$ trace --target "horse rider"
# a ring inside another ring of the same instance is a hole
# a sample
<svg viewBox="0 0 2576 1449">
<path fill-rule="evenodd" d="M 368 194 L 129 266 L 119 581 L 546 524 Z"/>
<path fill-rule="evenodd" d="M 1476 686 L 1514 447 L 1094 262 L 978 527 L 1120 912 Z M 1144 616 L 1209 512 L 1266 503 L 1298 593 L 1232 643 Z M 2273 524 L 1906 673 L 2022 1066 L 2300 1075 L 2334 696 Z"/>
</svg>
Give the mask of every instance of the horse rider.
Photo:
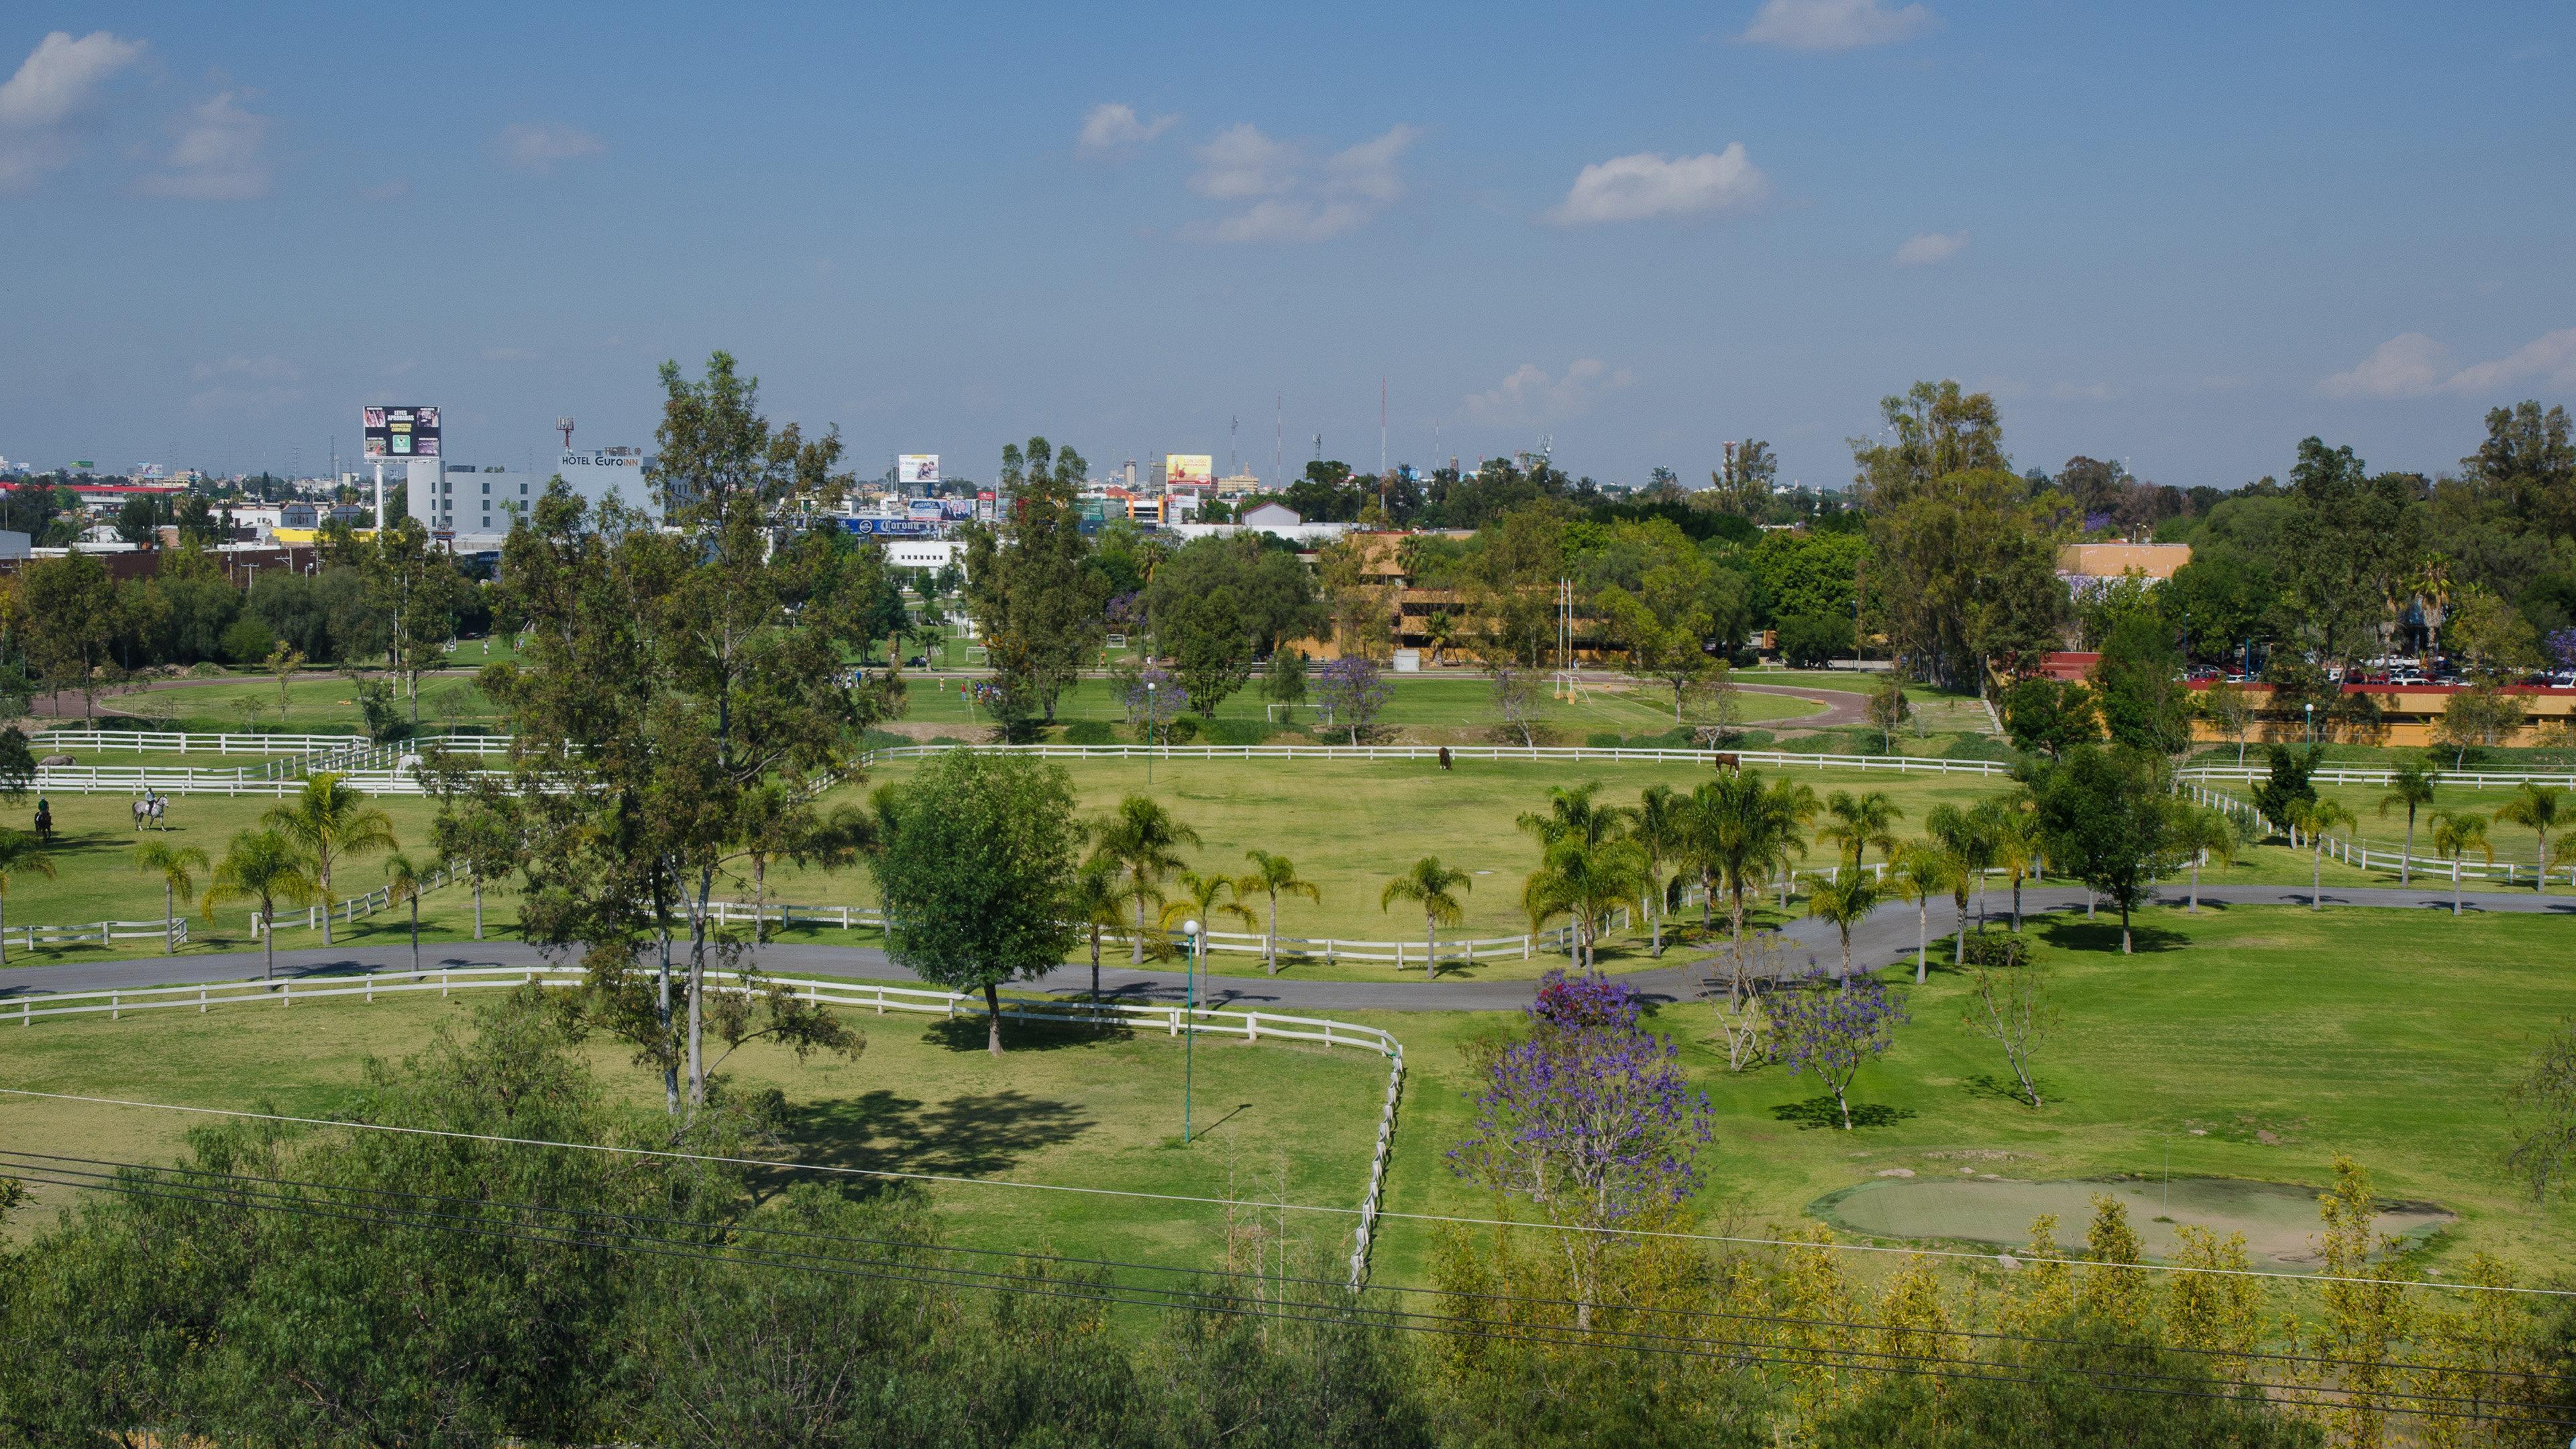
<svg viewBox="0 0 2576 1449">
<path fill-rule="evenodd" d="M 49 841 L 53 830 L 53 820 L 48 799 L 40 796 L 36 809 L 34 822 L 37 835 L 40 841 Z"/>
</svg>

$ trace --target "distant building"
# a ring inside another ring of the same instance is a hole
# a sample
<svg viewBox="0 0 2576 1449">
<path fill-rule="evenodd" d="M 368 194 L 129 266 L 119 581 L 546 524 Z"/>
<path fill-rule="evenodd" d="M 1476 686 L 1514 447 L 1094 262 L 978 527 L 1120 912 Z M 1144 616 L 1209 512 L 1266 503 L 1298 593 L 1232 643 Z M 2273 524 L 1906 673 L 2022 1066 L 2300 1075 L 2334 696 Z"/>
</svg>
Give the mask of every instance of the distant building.
<svg viewBox="0 0 2576 1449">
<path fill-rule="evenodd" d="M 2192 549 L 2187 544 L 2138 544 L 2133 543 L 2070 543 L 2059 548 L 2055 571 L 2063 577 L 2116 579 L 2135 572 L 2155 581 L 2166 580 L 2192 559 Z"/>
<path fill-rule="evenodd" d="M 1276 528 L 1293 528 L 1304 524 L 1303 515 L 1283 504 L 1275 502 L 1265 502 L 1242 512 L 1237 521 L 1246 527 L 1265 530 Z"/>
</svg>

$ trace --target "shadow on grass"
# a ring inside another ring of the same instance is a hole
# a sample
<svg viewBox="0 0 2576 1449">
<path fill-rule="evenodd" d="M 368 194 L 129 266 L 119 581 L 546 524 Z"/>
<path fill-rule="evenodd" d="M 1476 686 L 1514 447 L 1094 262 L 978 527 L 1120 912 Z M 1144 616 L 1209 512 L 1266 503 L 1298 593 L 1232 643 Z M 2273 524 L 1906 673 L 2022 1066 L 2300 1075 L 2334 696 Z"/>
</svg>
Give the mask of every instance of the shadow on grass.
<svg viewBox="0 0 2576 1449">
<path fill-rule="evenodd" d="M 1078 1105 L 1013 1091 L 956 1097 L 934 1105 L 881 1089 L 853 1098 L 818 1102 L 798 1112 L 787 1134 L 787 1148 L 798 1161 L 875 1172 L 982 1177 L 1004 1172 L 1034 1152 L 1076 1139 L 1096 1124 Z M 889 1184 L 877 1180 L 860 1190 L 880 1191 Z"/>
<path fill-rule="evenodd" d="M 1125 1039 L 1131 1033 L 1125 1024 L 1111 1019 L 1099 1023 L 1032 1020 L 1005 1016 L 1000 1027 L 1005 1054 L 1016 1052 L 1040 1052 L 1089 1047 Z M 988 1051 L 988 1023 L 980 1014 L 936 1020 L 924 1029 L 924 1038 L 954 1052 L 984 1052 Z"/>
<path fill-rule="evenodd" d="M 2003 1099 L 2028 1109 L 2030 1105 L 2017 1079 L 1990 1073 L 1984 1073 L 1962 1079 L 1962 1086 L 1972 1095 Z M 2052 1106 L 2059 1104 L 2065 1099 L 2054 1083 L 2044 1078 L 2036 1080 L 2042 1103 Z"/>
<path fill-rule="evenodd" d="M 1796 1125 L 1805 1130 L 1829 1128 L 1839 1129 L 1844 1126 L 1843 1111 L 1829 1094 L 1794 1103 L 1777 1104 L 1770 1109 L 1775 1120 Z M 1916 1111 L 1910 1108 L 1877 1103 L 1853 1103 L 1850 1108 L 1850 1123 L 1853 1128 L 1887 1126 L 1916 1117 Z"/>
<path fill-rule="evenodd" d="M 2090 923 L 2079 918 L 2047 920 L 2036 925 L 2036 932 L 2050 945 L 2059 949 L 2120 954 L 2121 930 L 2116 914 L 2106 913 Z M 2130 933 L 2134 952 L 2141 955 L 2182 949 L 2189 939 L 2181 932 L 2149 924 L 2143 916 L 2133 915 Z"/>
</svg>

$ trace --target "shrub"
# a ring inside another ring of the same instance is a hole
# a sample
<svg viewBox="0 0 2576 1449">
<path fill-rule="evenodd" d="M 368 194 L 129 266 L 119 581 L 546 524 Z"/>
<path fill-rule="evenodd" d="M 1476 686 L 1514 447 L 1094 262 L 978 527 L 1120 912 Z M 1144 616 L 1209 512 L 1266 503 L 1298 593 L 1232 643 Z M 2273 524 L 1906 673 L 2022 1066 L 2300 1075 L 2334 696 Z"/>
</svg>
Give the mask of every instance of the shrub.
<svg viewBox="0 0 2576 1449">
<path fill-rule="evenodd" d="M 1197 717 L 1183 716 L 1166 722 L 1158 733 L 1160 742 L 1172 744 L 1189 744 L 1198 739 L 1202 722 Z"/>
<path fill-rule="evenodd" d="M 1854 650 L 1853 622 L 1838 616 L 1797 616 L 1780 620 L 1776 630 L 1781 656 L 1791 667 L 1807 668 L 1826 664 Z"/>
<path fill-rule="evenodd" d="M 1275 730 L 1266 720 L 1223 718 L 1199 721 L 1199 736 L 1209 743 L 1218 745 L 1239 746 L 1257 745 L 1269 739 Z"/>
<path fill-rule="evenodd" d="M 265 659 L 275 647 L 277 637 L 267 624 L 256 618 L 244 617 L 235 621 L 224 633 L 221 640 L 221 649 L 226 658 L 237 664 L 254 665 Z"/>
<path fill-rule="evenodd" d="M 1113 726 L 1105 720 L 1077 720 L 1064 725 L 1061 737 L 1064 743 L 1079 745 L 1104 745 L 1116 742 Z"/>
</svg>

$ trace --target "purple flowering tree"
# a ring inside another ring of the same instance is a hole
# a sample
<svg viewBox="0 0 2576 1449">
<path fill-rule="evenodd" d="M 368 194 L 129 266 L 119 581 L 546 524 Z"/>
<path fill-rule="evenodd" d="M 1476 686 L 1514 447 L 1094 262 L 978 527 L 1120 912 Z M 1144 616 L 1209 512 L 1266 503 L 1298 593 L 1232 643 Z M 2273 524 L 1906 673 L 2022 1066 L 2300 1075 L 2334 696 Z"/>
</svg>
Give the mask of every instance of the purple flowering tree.
<svg viewBox="0 0 2576 1449">
<path fill-rule="evenodd" d="M 1631 988 L 1594 974 L 1571 978 L 1551 970 L 1528 1011 L 1529 1034 L 1491 1057 L 1472 1135 L 1448 1154 L 1455 1173 L 1527 1202 L 1560 1232 L 1577 1303 L 1576 1328 L 1588 1329 L 1605 1256 L 1616 1244 L 1616 1229 L 1679 1206 L 1700 1184 L 1695 1155 L 1712 1137 L 1709 1099 L 1686 1084 L 1670 1040 L 1639 1029 L 1640 1002 Z"/>
<path fill-rule="evenodd" d="M 1149 730 L 1149 738 L 1160 734 L 1188 705 L 1188 693 L 1170 673 L 1157 666 L 1143 670 L 1121 687 L 1121 701 L 1131 722 Z"/>
<path fill-rule="evenodd" d="M 1374 662 L 1365 658 L 1351 657 L 1329 661 L 1315 668 L 1318 701 L 1325 711 L 1327 724 L 1338 723 L 1348 728 L 1351 742 L 1357 745 L 1361 732 L 1370 729 L 1392 695 L 1392 685 L 1384 679 Z"/>
<path fill-rule="evenodd" d="M 2547 652 L 2559 669 L 2576 669 L 2576 628 L 2562 628 L 2547 635 L 2544 642 Z"/>
<path fill-rule="evenodd" d="M 1847 1091 L 1858 1069 L 1893 1046 L 1893 1026 L 1910 1020 L 1903 999 L 1891 994 L 1884 983 L 1873 976 L 1845 977 L 1839 986 L 1826 985 L 1835 979 L 1820 968 L 1807 972 L 1799 987 L 1776 994 L 1769 1003 L 1778 1056 L 1789 1066 L 1791 1076 L 1812 1070 L 1830 1087 L 1846 1131 L 1853 1129 Z"/>
</svg>

